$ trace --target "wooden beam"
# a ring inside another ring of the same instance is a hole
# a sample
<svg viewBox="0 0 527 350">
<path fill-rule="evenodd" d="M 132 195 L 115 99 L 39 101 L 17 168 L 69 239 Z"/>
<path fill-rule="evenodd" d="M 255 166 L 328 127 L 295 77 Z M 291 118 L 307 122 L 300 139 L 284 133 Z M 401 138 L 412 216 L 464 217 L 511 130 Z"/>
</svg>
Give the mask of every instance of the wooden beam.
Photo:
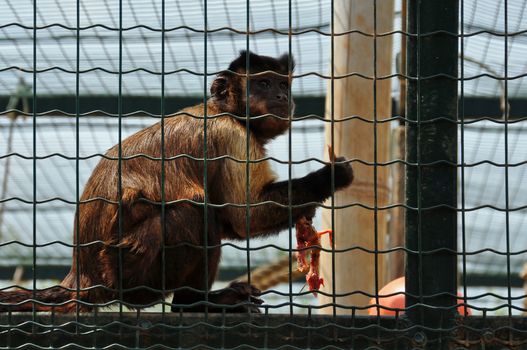
<svg viewBox="0 0 527 350">
<path fill-rule="evenodd" d="M 336 121 L 326 126 L 326 139 L 328 144 L 333 144 L 336 155 L 367 162 L 386 162 L 389 157 L 389 123 L 375 123 L 391 116 L 391 80 L 366 79 L 357 75 L 330 81 L 326 103 L 326 118 Z M 370 298 L 355 291 L 373 294 L 385 284 L 384 256 L 355 249 L 346 252 L 324 253 L 321 257 L 321 273 L 326 282 L 323 291 L 332 294 L 354 293 L 342 297 L 320 296 L 319 301 L 323 304 L 335 302 L 347 306 L 365 307 Z M 356 33 L 334 37 L 334 76 L 340 76 L 353 73 L 376 78 L 390 74 L 392 65 L 392 36 L 375 37 Z M 335 237 L 335 249 L 339 250 L 359 247 L 370 250 L 383 249 L 387 225 L 387 212 L 354 206 L 341 209 L 323 211 L 323 227 L 334 227 Z M 340 33 L 351 30 L 358 30 L 370 35 L 384 33 L 392 30 L 394 10 L 392 0 L 337 0 L 334 4 L 334 33 Z M 353 162 L 355 178 L 352 186 L 334 195 L 334 203 L 328 200 L 327 205 L 343 206 L 355 203 L 372 208 L 387 205 L 389 195 L 389 167 L 368 165 Z M 329 307 L 323 309 L 323 313 L 350 313 L 350 310 Z M 338 121 L 353 115 L 357 115 L 371 122 L 354 119 L 342 122 Z M 323 242 L 324 248 L 331 248 L 326 237 Z M 374 12 L 376 12 L 376 26 L 374 22 Z M 366 309 L 358 312 L 367 313 Z"/>
</svg>

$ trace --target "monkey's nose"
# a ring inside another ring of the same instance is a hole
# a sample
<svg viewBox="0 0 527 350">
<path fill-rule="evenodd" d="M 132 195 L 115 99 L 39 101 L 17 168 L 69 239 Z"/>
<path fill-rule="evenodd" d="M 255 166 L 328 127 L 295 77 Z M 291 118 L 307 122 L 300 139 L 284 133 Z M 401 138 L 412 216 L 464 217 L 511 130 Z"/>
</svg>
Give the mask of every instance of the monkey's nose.
<svg viewBox="0 0 527 350">
<path fill-rule="evenodd" d="M 276 98 L 281 101 L 287 101 L 288 99 L 287 95 L 283 93 L 278 93 L 280 94 L 277 94 Z"/>
</svg>

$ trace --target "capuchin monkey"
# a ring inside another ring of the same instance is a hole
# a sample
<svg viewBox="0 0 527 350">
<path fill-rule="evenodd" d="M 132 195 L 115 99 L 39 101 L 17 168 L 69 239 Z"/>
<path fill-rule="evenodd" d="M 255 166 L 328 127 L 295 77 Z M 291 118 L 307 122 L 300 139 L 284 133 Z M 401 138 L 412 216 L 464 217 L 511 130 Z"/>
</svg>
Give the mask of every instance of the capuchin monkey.
<svg viewBox="0 0 527 350">
<path fill-rule="evenodd" d="M 288 181 L 278 182 L 266 158 L 265 144 L 288 130 L 295 105 L 290 96 L 292 58 L 287 55 L 274 58 L 243 51 L 226 70 L 216 76 L 210 88 L 211 96 L 206 103 L 183 109 L 178 115 L 165 118 L 163 131 L 160 122 L 148 127 L 123 140 L 121 144 L 122 160 L 118 161 L 119 145 L 112 147 L 97 165 L 85 186 L 74 222 L 74 236 L 73 263 L 70 271 L 60 285 L 41 291 L 0 291 L 1 311 L 89 311 L 99 303 L 107 303 L 121 298 L 130 308 L 142 308 L 158 302 L 174 291 L 172 311 L 221 311 L 222 307 L 227 312 L 258 311 L 260 291 L 246 283 L 234 282 L 225 290 L 209 291 L 216 276 L 220 259 L 221 240 L 273 235 L 287 228 L 301 216 L 312 218 L 316 208 L 332 194 L 332 172 L 330 164 L 301 178 L 292 179 L 290 195 Z M 340 156 L 334 163 L 334 190 L 348 187 L 353 181 L 352 167 Z M 40 302 L 58 304 L 51 306 L 26 301 L 33 298 Z M 162 132 L 164 132 L 164 154 L 162 158 Z M 246 71 L 247 57 L 250 71 Z M 204 205 L 206 192 L 208 205 Z"/>
</svg>

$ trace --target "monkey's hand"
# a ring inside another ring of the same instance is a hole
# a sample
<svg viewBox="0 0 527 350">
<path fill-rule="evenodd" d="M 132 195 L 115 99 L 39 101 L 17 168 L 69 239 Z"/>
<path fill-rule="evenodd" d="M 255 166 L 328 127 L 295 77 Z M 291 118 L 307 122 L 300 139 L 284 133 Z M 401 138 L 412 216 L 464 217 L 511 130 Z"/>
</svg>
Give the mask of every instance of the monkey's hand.
<svg viewBox="0 0 527 350">
<path fill-rule="evenodd" d="M 350 185 L 353 181 L 354 177 L 353 170 L 350 164 L 345 157 L 336 157 L 334 160 L 334 182 L 336 190 L 342 189 Z M 320 180 L 324 181 L 326 187 L 330 186 L 333 177 L 332 170 L 332 163 L 326 165 L 317 172 L 321 175 Z"/>
</svg>

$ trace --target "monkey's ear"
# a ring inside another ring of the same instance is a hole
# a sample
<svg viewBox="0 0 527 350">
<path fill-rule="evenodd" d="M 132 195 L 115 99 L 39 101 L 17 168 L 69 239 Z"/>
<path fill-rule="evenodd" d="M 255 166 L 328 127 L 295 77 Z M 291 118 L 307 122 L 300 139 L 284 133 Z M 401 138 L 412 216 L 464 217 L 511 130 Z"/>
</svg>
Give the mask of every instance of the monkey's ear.
<svg viewBox="0 0 527 350">
<path fill-rule="evenodd" d="M 279 59 L 280 64 L 285 72 L 289 72 L 289 60 L 291 63 L 291 72 L 293 72 L 295 68 L 295 62 L 294 58 L 292 54 L 290 55 L 286 53 L 279 57 L 278 61 Z"/>
<path fill-rule="evenodd" d="M 223 75 L 218 75 L 212 83 L 210 90 L 211 96 L 216 98 L 217 99 L 224 99 L 227 95 L 227 79 L 228 78 Z"/>
<path fill-rule="evenodd" d="M 235 72 L 241 69 L 245 72 L 247 64 L 247 55 L 249 55 L 250 67 L 255 67 L 259 65 L 260 63 L 260 56 L 257 55 L 251 52 L 252 51 L 241 50 L 239 56 L 233 61 L 231 63 L 228 68 L 228 70 Z"/>
</svg>

